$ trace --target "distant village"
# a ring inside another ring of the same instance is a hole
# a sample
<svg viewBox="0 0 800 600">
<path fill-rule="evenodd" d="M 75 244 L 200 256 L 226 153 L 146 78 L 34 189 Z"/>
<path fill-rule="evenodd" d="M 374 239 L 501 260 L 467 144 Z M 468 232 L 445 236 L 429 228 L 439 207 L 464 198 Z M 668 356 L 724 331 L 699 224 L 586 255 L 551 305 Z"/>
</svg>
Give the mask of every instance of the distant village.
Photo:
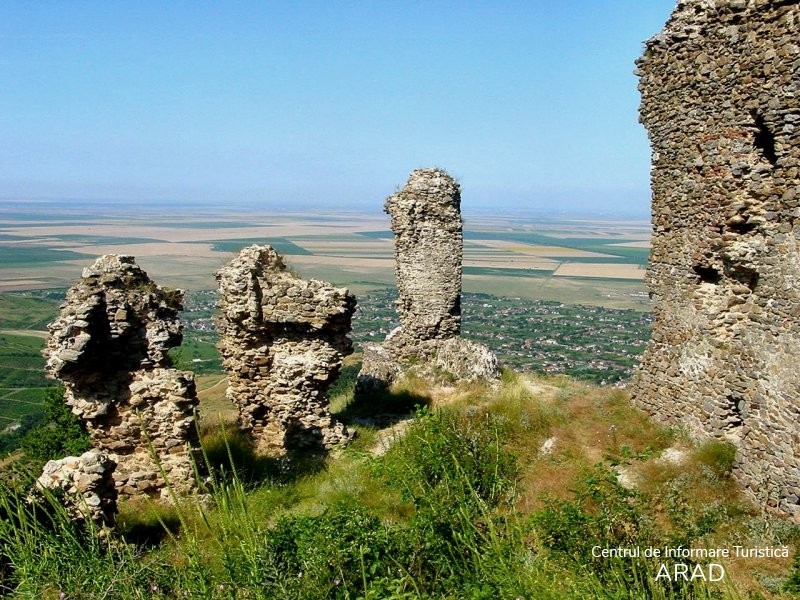
<svg viewBox="0 0 800 600">
<path fill-rule="evenodd" d="M 526 372 L 568 375 L 603 385 L 621 385 L 631 376 L 650 337 L 652 317 L 649 312 L 567 304 L 560 302 L 501 297 L 486 294 L 464 293 L 462 297 L 463 332 L 465 336 L 488 345 L 505 365 Z M 358 352 L 363 343 L 380 341 L 399 324 L 394 307 L 396 293 L 392 288 L 372 292 L 359 298 L 359 304 L 353 319 L 353 339 Z M 189 292 L 183 317 L 187 337 L 209 342 L 216 337 L 214 320 L 217 298 L 216 289 Z"/>
</svg>

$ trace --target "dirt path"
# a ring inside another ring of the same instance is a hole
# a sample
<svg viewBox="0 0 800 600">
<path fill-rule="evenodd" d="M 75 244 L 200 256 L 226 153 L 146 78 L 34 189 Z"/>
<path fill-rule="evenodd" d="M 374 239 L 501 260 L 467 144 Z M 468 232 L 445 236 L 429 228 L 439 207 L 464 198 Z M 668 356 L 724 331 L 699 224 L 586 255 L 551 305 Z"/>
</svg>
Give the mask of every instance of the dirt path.
<svg viewBox="0 0 800 600">
<path fill-rule="evenodd" d="M 0 334 L 14 335 L 17 336 L 34 337 L 42 339 L 47 339 L 49 333 L 46 331 L 33 330 L 17 329 L 4 329 L 0 330 Z"/>
<path fill-rule="evenodd" d="M 212 391 L 216 388 L 222 385 L 227 385 L 228 381 L 228 377 L 224 377 L 209 387 L 200 389 L 197 389 L 198 393 L 207 393 Z"/>
<path fill-rule="evenodd" d="M 0 469 L 4 468 L 9 465 L 18 460 L 22 457 L 22 451 L 16 451 L 5 458 L 0 460 Z"/>
</svg>

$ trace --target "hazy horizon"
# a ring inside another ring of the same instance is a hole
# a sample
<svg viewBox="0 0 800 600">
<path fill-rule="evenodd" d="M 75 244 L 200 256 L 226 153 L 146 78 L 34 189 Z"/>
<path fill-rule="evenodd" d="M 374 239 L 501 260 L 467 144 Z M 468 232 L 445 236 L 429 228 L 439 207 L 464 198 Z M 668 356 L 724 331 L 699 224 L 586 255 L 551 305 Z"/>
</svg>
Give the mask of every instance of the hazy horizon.
<svg viewBox="0 0 800 600">
<path fill-rule="evenodd" d="M 165 214 L 182 214 L 199 209 L 208 214 L 225 214 L 234 218 L 238 215 L 258 213 L 295 214 L 304 215 L 317 214 L 329 217 L 337 214 L 375 216 L 385 215 L 383 208 L 384 197 L 373 201 L 353 202 L 335 206 L 323 202 L 319 203 L 277 202 L 271 204 L 254 201 L 227 204 L 218 200 L 205 200 L 172 201 L 160 199 L 107 199 L 53 198 L 0 198 L 0 220 L 10 209 L 22 212 L 29 211 L 36 212 L 50 208 L 83 212 L 88 208 L 113 215 L 129 214 L 131 206 L 150 211 L 157 210 Z M 543 219 L 547 221 L 563 219 L 629 219 L 646 222 L 650 219 L 649 206 L 629 210 L 616 209 L 612 206 L 598 206 L 593 210 L 587 207 L 579 208 L 565 207 L 554 200 L 550 209 L 534 206 L 494 204 L 490 206 L 471 204 L 462 200 L 462 213 L 466 218 L 470 216 L 519 216 Z"/>
<path fill-rule="evenodd" d="M 465 208 L 550 211 L 552 203 L 571 214 L 647 214 L 649 202 L 649 145 L 636 113 L 639 101 L 634 61 L 642 53 L 643 41 L 662 29 L 675 0 L 617 0 L 600 5 L 583 0 L 552 3 L 538 0 L 495 4 L 306 2 L 297 4 L 244 2 L 233 5 L 113 4 L 91 1 L 75 6 L 56 2 L 8 3 L 0 7 L 0 76 L 6 84 L 0 99 L 0 198 L 50 199 L 65 198 L 105 202 L 217 203 L 231 206 L 248 205 L 362 208 L 381 203 L 416 167 L 441 166 L 462 183 Z"/>
</svg>

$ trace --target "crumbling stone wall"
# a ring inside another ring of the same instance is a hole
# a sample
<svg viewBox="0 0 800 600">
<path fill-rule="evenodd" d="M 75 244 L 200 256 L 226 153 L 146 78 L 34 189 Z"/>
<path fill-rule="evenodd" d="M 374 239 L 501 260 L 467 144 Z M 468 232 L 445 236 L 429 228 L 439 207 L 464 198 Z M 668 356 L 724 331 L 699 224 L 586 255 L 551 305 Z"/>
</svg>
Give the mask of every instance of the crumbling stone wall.
<svg viewBox="0 0 800 600">
<path fill-rule="evenodd" d="M 56 495 L 65 507 L 68 515 L 77 522 L 90 521 L 101 527 L 112 527 L 115 523 L 117 508 L 117 494 L 113 474 L 116 465 L 106 454 L 94 448 L 78 457 L 71 456 L 58 460 L 51 460 L 44 466 L 42 475 L 38 479 L 34 488 L 33 499 L 41 495 L 40 490 L 48 490 Z"/>
<path fill-rule="evenodd" d="M 762 503 L 800 518 L 800 383 L 795 362 L 800 355 L 800 190 L 800 6 L 795 0 L 681 0 L 663 31 L 648 42 L 639 64 L 642 120 L 652 143 L 653 243 L 646 281 L 654 300 L 655 322 L 653 336 L 633 385 L 633 401 L 665 421 L 683 426 L 696 435 L 727 438 L 738 446 L 736 474 L 752 496 Z"/>
<path fill-rule="evenodd" d="M 229 375 L 228 397 L 238 406 L 240 427 L 251 435 L 260 454 L 278 456 L 297 448 L 328 449 L 347 443 L 354 434 L 332 417 L 328 409 L 327 390 L 340 371 L 343 357 L 352 352 L 352 343 L 349 336 L 356 298 L 344 288 L 336 288 L 325 282 L 299 279 L 287 270 L 281 258 L 272 247 L 254 245 L 244 249 L 230 262 L 216 273 L 220 288 L 219 348 Z"/>
<path fill-rule="evenodd" d="M 69 290 L 59 317 L 48 326 L 50 334 L 45 351 L 47 372 L 65 385 L 65 401 L 84 422 L 96 447 L 104 451 L 117 465 L 113 475 L 120 496 L 147 495 L 170 496 L 162 469 L 175 493 L 187 493 L 196 488 L 195 470 L 192 461 L 199 446 L 194 414 L 197 403 L 193 373 L 168 368 L 167 350 L 183 340 L 178 313 L 182 308 L 183 291 L 167 291 L 153 283 L 131 256 L 105 255 L 84 271 L 81 281 Z"/>
<path fill-rule="evenodd" d="M 404 187 L 386 200 L 385 210 L 391 217 L 391 227 L 395 237 L 395 270 L 398 293 L 397 308 L 401 326 L 390 334 L 382 345 L 365 345 L 357 391 L 388 386 L 404 369 L 404 364 L 418 359 L 444 370 L 461 379 L 495 378 L 498 374 L 497 358 L 484 346 L 461 338 L 461 303 L 463 238 L 460 205 L 460 186 L 444 170 L 431 168 L 414 170 Z"/>
</svg>

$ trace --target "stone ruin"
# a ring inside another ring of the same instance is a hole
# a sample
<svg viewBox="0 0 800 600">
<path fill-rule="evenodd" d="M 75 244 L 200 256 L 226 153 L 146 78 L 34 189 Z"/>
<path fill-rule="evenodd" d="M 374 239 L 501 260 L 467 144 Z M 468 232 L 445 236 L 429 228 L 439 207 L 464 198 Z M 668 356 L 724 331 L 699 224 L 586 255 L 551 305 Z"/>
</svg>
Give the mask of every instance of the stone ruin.
<svg viewBox="0 0 800 600">
<path fill-rule="evenodd" d="M 77 457 L 69 457 L 59 460 L 51 460 L 44 467 L 43 472 L 36 482 L 32 496 L 35 499 L 42 496 L 42 490 L 49 490 L 63 503 L 70 518 L 78 522 L 91 522 L 100 527 L 110 527 L 115 524 L 117 509 L 117 493 L 113 475 L 116 464 L 103 452 L 93 449 Z"/>
<path fill-rule="evenodd" d="M 395 270 L 398 294 L 397 309 L 401 325 L 387 336 L 383 344 L 369 344 L 364 346 L 362 367 L 357 386 L 358 392 L 387 387 L 401 374 L 409 363 L 422 362 L 428 367 L 437 367 L 463 380 L 494 379 L 499 375 L 497 358 L 483 345 L 461 338 L 461 298 L 463 237 L 460 204 L 460 186 L 444 170 L 433 168 L 414 170 L 402 190 L 386 199 L 385 210 L 391 217 L 391 226 L 395 239 Z"/>
<path fill-rule="evenodd" d="M 183 291 L 168 291 L 154 284 L 131 256 L 105 255 L 83 271 L 82 280 L 68 291 L 59 317 L 48 326 L 50 334 L 45 351 L 47 372 L 65 385 L 65 401 L 86 426 L 95 447 L 105 452 L 116 465 L 113 476 L 119 496 L 149 495 L 170 498 L 170 490 L 180 495 L 196 489 L 195 457 L 199 444 L 194 412 L 197 403 L 193 373 L 169 368 L 168 349 L 180 344 L 182 335 L 178 312 L 182 307 Z"/>
<path fill-rule="evenodd" d="M 238 407 L 240 427 L 252 437 L 256 452 L 263 455 L 280 456 L 293 449 L 306 448 L 325 450 L 346 444 L 352 439 L 354 433 L 332 417 L 328 409 L 327 390 L 339 374 L 343 358 L 353 351 L 349 336 L 356 299 L 346 288 L 336 288 L 325 282 L 300 279 L 287 270 L 280 256 L 272 247 L 254 245 L 244 249 L 216 274 L 220 286 L 219 349 L 229 375 L 228 396 Z"/>
<path fill-rule="evenodd" d="M 751 496 L 763 505 L 800 518 L 800 380 L 795 362 L 800 355 L 800 4 L 794 0 L 681 0 L 662 32 L 647 42 L 643 57 L 638 62 L 642 100 L 640 115 L 652 143 L 653 234 L 652 252 L 646 280 L 654 300 L 655 330 L 631 389 L 633 401 L 663 421 L 685 427 L 692 435 L 728 439 L 738 447 L 735 474 Z"/>
</svg>

